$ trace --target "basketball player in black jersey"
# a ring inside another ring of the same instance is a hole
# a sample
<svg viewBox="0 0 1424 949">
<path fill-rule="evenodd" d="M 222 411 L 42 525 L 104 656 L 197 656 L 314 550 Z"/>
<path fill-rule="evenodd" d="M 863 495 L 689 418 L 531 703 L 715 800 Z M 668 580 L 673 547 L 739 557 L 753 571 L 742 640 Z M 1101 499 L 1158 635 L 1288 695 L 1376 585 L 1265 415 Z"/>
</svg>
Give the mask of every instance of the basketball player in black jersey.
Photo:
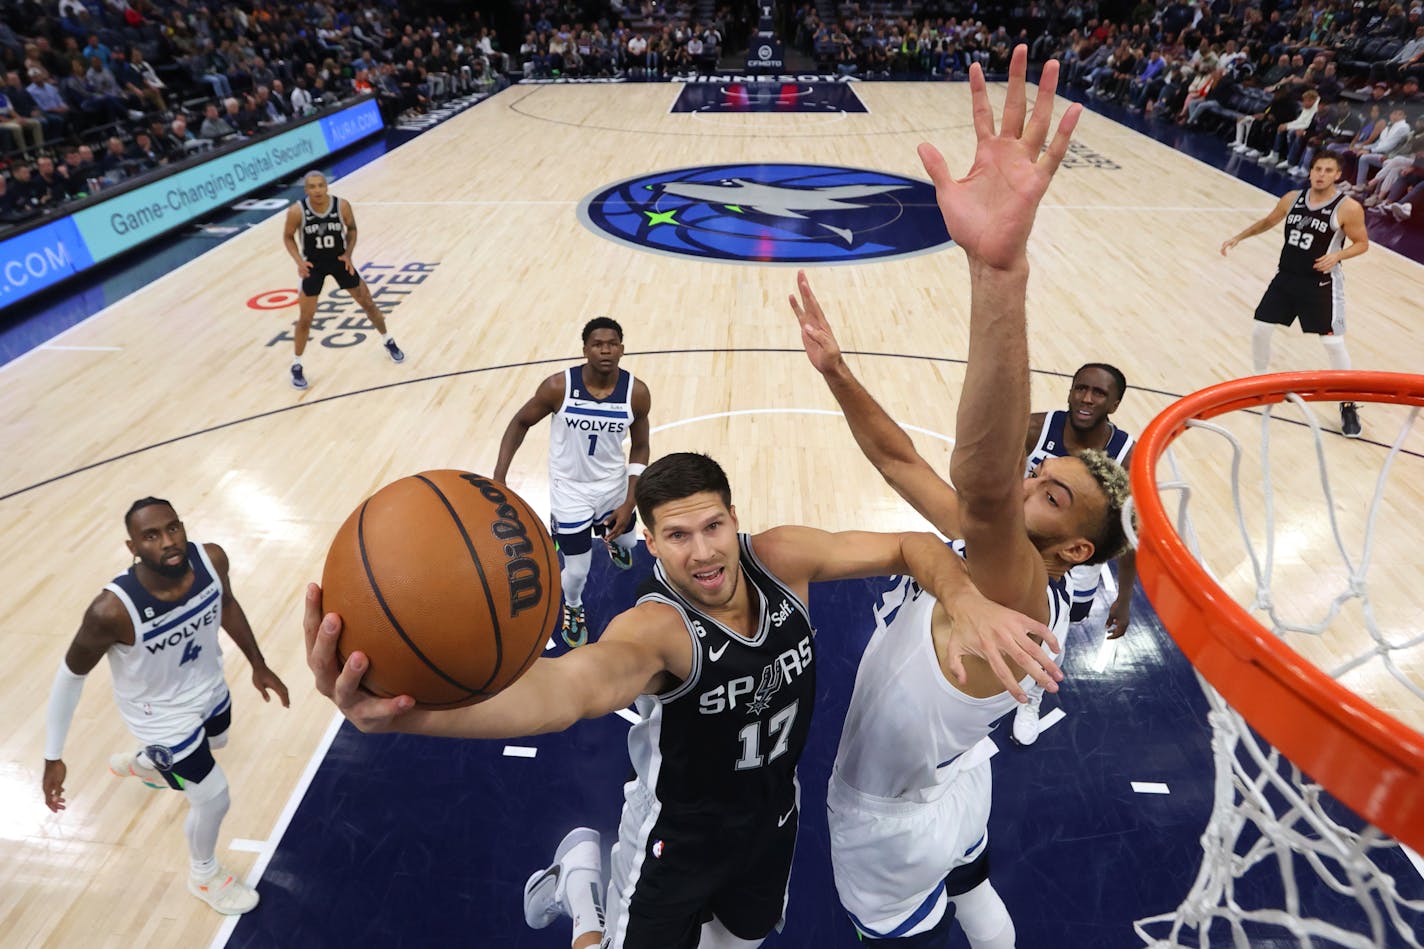
<svg viewBox="0 0 1424 949">
<path fill-rule="evenodd" d="M 1345 326 L 1342 261 L 1365 253 L 1370 248 L 1363 207 L 1336 187 L 1342 172 L 1338 156 L 1323 152 L 1313 158 L 1310 169 L 1310 188 L 1285 193 L 1269 214 L 1221 245 L 1222 256 L 1243 239 L 1268 231 L 1285 220 L 1285 237 L 1277 272 L 1256 309 L 1252 340 L 1253 372 L 1267 372 L 1274 326 L 1289 325 L 1299 318 L 1302 332 L 1320 335 L 1331 369 L 1346 370 L 1352 368 L 1344 340 Z M 1357 408 L 1351 401 L 1340 404 L 1342 434 L 1355 439 L 1362 433 Z M 1346 237 L 1350 245 L 1342 246 Z"/>
<path fill-rule="evenodd" d="M 534 874 L 526 887 L 526 919 L 539 928 L 565 913 L 574 919 L 574 946 L 663 949 L 755 947 L 782 920 L 797 826 L 796 766 L 806 738 L 815 698 L 816 648 L 806 604 L 810 582 L 907 573 L 937 595 L 964 631 L 985 630 L 1018 642 L 1019 661 L 1047 685 L 1058 670 L 1025 631 L 1046 635 L 1046 626 L 984 600 L 969 582 L 961 562 L 930 534 L 827 533 L 791 525 L 742 535 L 725 474 L 705 454 L 668 455 L 648 466 L 634 488 L 646 544 L 659 563 L 636 606 L 614 618 L 598 641 L 555 658 L 540 658 L 508 689 L 482 704 L 457 710 L 418 710 L 409 696 L 381 700 L 359 688 L 368 659 L 358 651 L 340 668 L 335 651 L 341 617 L 322 613 L 320 589 L 308 587 L 304 625 L 309 659 L 318 686 L 362 732 L 399 731 L 451 737 L 504 738 L 553 732 L 636 705 L 639 715 L 628 740 L 637 777 L 627 784 L 618 846 L 614 848 L 606 927 L 601 901 L 602 873 L 597 832 L 581 827 L 565 838 L 550 869 Z"/>
<path fill-rule="evenodd" d="M 308 387 L 301 362 L 320 294 L 326 278 L 330 276 L 359 304 L 380 335 L 383 347 L 394 363 L 403 362 L 405 355 L 387 331 L 386 320 L 372 298 L 369 288 L 354 266 L 352 258 L 357 238 L 357 228 L 350 204 L 328 193 L 326 177 L 313 169 L 304 178 L 305 198 L 288 209 L 284 229 L 284 243 L 289 254 L 296 263 L 301 282 L 298 320 L 294 336 L 294 357 L 290 371 L 291 384 L 300 391 Z"/>
</svg>

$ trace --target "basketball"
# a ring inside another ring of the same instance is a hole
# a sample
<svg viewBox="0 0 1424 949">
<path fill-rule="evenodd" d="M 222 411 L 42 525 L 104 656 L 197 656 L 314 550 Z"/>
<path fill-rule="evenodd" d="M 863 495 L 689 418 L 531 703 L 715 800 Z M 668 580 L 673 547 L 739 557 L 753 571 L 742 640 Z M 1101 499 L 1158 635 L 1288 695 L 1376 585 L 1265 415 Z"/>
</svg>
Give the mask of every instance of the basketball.
<svg viewBox="0 0 1424 949">
<path fill-rule="evenodd" d="M 329 550 L 323 573 L 323 612 L 338 612 L 343 623 L 337 649 L 342 662 L 357 649 L 370 659 L 363 686 L 379 696 L 410 695 L 423 708 L 452 708 L 478 703 L 500 692 L 520 677 L 540 654 L 559 614 L 561 591 L 555 547 L 537 515 L 514 492 L 487 477 L 460 471 L 437 469 L 391 482 L 358 506 L 341 526 Z"/>
</svg>

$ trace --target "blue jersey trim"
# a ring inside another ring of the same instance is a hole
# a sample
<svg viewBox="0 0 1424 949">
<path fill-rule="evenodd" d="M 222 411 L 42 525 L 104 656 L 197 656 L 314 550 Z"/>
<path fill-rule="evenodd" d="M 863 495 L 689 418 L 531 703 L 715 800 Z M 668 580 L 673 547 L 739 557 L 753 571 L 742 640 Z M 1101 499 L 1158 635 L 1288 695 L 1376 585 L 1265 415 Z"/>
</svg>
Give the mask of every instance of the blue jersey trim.
<svg viewBox="0 0 1424 949">
<path fill-rule="evenodd" d="M 197 614 L 202 612 L 210 606 L 218 597 L 220 591 L 214 590 L 197 605 L 170 621 L 161 626 L 147 632 L 143 636 L 143 641 L 147 641 L 171 630 Z"/>
<path fill-rule="evenodd" d="M 942 879 L 935 888 L 915 911 L 906 920 L 889 932 L 881 933 L 874 930 L 862 923 L 854 914 L 847 911 L 848 915 L 857 928 L 868 936 L 877 939 L 889 939 L 900 938 L 924 920 L 933 910 L 940 896 L 945 891 L 945 884 Z"/>
<path fill-rule="evenodd" d="M 589 409 L 576 406 L 566 406 L 564 409 L 565 414 L 590 416 L 607 418 L 624 419 L 629 418 L 629 413 L 622 411 L 594 409 Z"/>
</svg>

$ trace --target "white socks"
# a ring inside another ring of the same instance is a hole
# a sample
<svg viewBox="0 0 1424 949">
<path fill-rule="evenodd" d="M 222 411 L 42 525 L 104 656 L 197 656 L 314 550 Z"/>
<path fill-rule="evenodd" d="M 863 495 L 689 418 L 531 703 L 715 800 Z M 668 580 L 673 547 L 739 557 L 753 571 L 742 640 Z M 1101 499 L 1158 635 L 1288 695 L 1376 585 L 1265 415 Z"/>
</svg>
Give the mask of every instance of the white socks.
<svg viewBox="0 0 1424 949">
<path fill-rule="evenodd" d="M 1253 322 L 1253 328 L 1251 341 L 1253 365 L 1253 373 L 1258 374 L 1266 373 L 1269 362 L 1272 338 L 1275 328 L 1274 324 L 1258 320 Z"/>
<path fill-rule="evenodd" d="M 188 785 L 185 791 L 190 807 L 184 826 L 190 853 L 190 872 L 194 880 L 202 881 L 211 877 L 217 870 L 215 851 L 221 824 L 230 806 L 230 798 L 227 780 L 220 766 L 215 765 L 212 772 L 201 782 Z"/>
<path fill-rule="evenodd" d="M 1331 369 L 1336 370 L 1350 370 L 1351 362 L 1346 347 L 1344 338 L 1337 336 L 1322 336 L 1321 338 Z"/>
<path fill-rule="evenodd" d="M 561 575 L 561 584 L 566 604 L 572 607 L 582 606 L 582 594 L 591 566 L 592 558 L 591 551 L 584 551 L 583 553 L 571 555 L 565 554 Z"/>
<path fill-rule="evenodd" d="M 592 932 L 602 933 L 605 920 L 603 901 L 603 882 L 601 870 L 591 869 L 587 866 L 569 866 L 563 883 L 564 889 L 564 908 L 572 919 L 572 938 L 575 942 L 579 937 Z M 595 854 L 591 859 L 567 857 L 569 863 L 601 865 L 597 842 L 584 840 L 569 852 L 573 854 L 580 848 L 592 848 Z"/>
</svg>

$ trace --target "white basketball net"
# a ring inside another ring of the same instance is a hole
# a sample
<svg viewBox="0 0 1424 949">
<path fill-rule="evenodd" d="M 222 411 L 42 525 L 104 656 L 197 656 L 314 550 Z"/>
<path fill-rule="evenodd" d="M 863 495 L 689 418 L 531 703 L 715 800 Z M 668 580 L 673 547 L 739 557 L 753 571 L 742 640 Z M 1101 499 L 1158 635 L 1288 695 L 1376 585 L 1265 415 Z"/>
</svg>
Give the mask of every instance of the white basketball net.
<svg viewBox="0 0 1424 949">
<path fill-rule="evenodd" d="M 1371 825 L 1355 832 L 1328 815 L 1323 790 L 1260 738 L 1205 679 L 1197 675 L 1208 701 L 1216 772 L 1213 810 L 1202 839 L 1203 859 L 1193 887 L 1176 911 L 1135 921 L 1136 934 L 1150 947 L 1229 945 L 1244 949 L 1270 938 L 1272 945 L 1420 948 L 1424 930 L 1424 899 L 1405 898 L 1394 878 L 1377 864 L 1371 855 L 1401 846 Z M 1327 672 L 1335 679 L 1369 662 L 1381 662 L 1390 675 L 1424 702 L 1424 691 L 1401 671 L 1395 660 L 1402 652 L 1424 642 L 1424 633 L 1405 639 L 1387 637 L 1377 626 L 1366 583 L 1377 517 L 1389 472 L 1420 410 L 1410 410 L 1379 474 L 1368 513 L 1363 550 L 1356 563 L 1340 536 L 1319 422 L 1304 400 L 1292 393 L 1286 398 L 1300 409 L 1313 432 L 1325 505 L 1336 546 L 1348 570 L 1348 582 L 1316 624 L 1289 623 L 1278 614 L 1270 593 L 1277 535 L 1269 456 L 1271 412 L 1266 408 L 1261 420 L 1265 528 L 1264 551 L 1261 555 L 1247 528 L 1240 483 L 1242 445 L 1232 433 L 1212 422 L 1193 420 L 1186 425 L 1223 436 L 1231 445 L 1233 502 L 1257 588 L 1251 610 L 1277 636 L 1322 634 L 1349 600 L 1360 599 L 1370 646 Z M 1188 509 L 1192 488 L 1183 481 L 1170 448 L 1164 455 L 1173 476 L 1157 488 L 1178 493 L 1178 531 L 1193 556 L 1205 564 Z M 1246 907 L 1238 902 L 1237 884 L 1250 874 L 1255 882 L 1270 873 L 1282 906 Z M 1296 878 L 1311 873 L 1339 897 L 1328 910 L 1334 922 L 1312 916 L 1313 907 L 1305 905 Z M 1424 890 L 1418 879 L 1405 879 L 1405 889 L 1416 896 Z M 1135 547 L 1137 538 L 1127 511 L 1123 518 Z M 1338 814 L 1344 809 L 1332 802 L 1329 806 Z"/>
</svg>

